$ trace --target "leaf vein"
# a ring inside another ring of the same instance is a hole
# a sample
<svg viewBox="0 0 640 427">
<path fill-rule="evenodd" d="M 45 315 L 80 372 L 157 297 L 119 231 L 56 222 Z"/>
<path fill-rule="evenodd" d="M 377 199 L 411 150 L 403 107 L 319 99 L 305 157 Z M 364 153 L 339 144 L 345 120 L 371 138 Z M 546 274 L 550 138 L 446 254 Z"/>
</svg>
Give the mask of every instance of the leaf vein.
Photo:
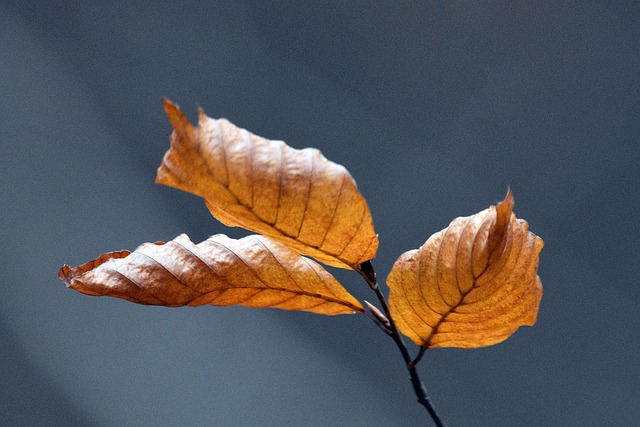
<svg viewBox="0 0 640 427">
<path fill-rule="evenodd" d="M 163 304 L 169 304 L 164 300 L 158 297 L 157 297 L 147 289 L 146 288 L 142 286 L 134 280 L 123 273 L 122 273 L 115 268 L 109 267 L 104 267 L 104 268 L 114 272 L 127 280 L 152 298 L 159 302 Z"/>
<path fill-rule="evenodd" d="M 298 230 L 295 237 L 297 241 L 300 234 L 307 215 L 310 200 L 311 196 L 311 191 L 313 183 L 313 174 L 314 170 L 315 156 L 311 152 L 311 166 L 310 170 L 308 174 L 309 178 L 309 181 L 306 193 L 305 200 L 305 206 Z"/>
</svg>

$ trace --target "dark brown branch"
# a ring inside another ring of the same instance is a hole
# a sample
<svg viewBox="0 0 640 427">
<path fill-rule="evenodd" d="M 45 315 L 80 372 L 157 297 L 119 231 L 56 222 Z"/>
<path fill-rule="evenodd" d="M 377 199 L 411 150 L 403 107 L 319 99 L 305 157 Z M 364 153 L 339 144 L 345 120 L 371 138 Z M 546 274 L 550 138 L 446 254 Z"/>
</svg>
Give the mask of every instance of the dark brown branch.
<svg viewBox="0 0 640 427">
<path fill-rule="evenodd" d="M 420 378 L 415 365 L 421 358 L 424 351 L 423 349 L 414 362 L 412 360 L 401 334 L 400 334 L 390 313 L 388 304 L 378 285 L 374 269 L 370 261 L 360 264 L 357 270 L 367 283 L 371 289 L 376 295 L 387 318 L 389 323 L 390 335 L 396 344 L 402 355 L 410 375 L 410 378 L 418 403 L 425 407 L 437 427 L 444 427 L 445 424 L 437 413 L 433 405 L 427 395 L 426 389 Z"/>
</svg>

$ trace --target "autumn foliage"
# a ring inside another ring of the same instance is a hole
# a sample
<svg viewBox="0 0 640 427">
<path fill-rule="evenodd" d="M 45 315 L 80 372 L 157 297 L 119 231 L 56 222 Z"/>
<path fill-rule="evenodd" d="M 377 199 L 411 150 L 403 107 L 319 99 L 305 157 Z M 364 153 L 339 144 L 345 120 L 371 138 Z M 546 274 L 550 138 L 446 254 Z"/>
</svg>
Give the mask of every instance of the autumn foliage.
<svg viewBox="0 0 640 427">
<path fill-rule="evenodd" d="M 311 256 L 323 263 L 339 268 L 351 268 L 375 257 L 379 245 L 367 203 L 358 190 L 354 180 L 344 167 L 328 160 L 316 149 L 297 150 L 280 141 L 273 141 L 254 135 L 224 119 L 215 120 L 208 117 L 200 110 L 198 127 L 193 127 L 182 112 L 173 103 L 165 102 L 165 110 L 175 130 L 171 137 L 171 149 L 167 152 L 157 173 L 156 182 L 190 192 L 203 198 L 212 214 L 227 226 L 239 226 L 285 243 L 302 254 Z"/>
<path fill-rule="evenodd" d="M 460 347 L 469 348 L 491 345 L 504 340 L 521 325 L 534 325 L 542 292 L 541 282 L 537 275 L 538 255 L 543 245 L 542 240 L 528 231 L 527 222 L 517 219 L 512 212 L 513 198 L 510 191 L 505 200 L 499 204 L 472 216 L 456 219 L 445 229 L 431 236 L 422 247 L 405 253 L 397 260 L 387 280 L 390 290 L 389 301 L 391 312 L 400 331 L 421 347 Z"/>
<path fill-rule="evenodd" d="M 255 235 L 236 240 L 223 235 L 215 235 L 197 245 L 193 244 L 184 233 L 168 243 L 143 244 L 132 253 L 126 251 L 107 254 L 89 264 L 72 269 L 65 266 L 61 271 L 61 277 L 74 289 L 90 295 L 105 295 L 118 297 L 141 304 L 172 306 L 198 306 L 208 304 L 220 306 L 239 305 L 258 308 L 265 307 L 309 311 L 326 315 L 345 314 L 364 311 L 361 304 L 353 297 L 325 270 L 312 260 L 302 257 L 285 245 L 262 236 Z"/>
<path fill-rule="evenodd" d="M 225 225 L 242 227 L 259 234 L 236 240 L 220 234 L 194 245 L 185 234 L 167 243 L 145 243 L 133 251 L 110 252 L 79 267 L 62 266 L 58 275 L 68 287 L 89 295 L 118 297 L 135 303 L 166 306 L 237 305 L 307 311 L 327 315 L 365 313 L 402 346 L 398 330 L 421 348 L 448 347 L 470 348 L 495 344 L 509 337 L 520 325 L 534 325 L 543 289 L 537 273 L 538 255 L 544 243 L 512 212 L 514 201 L 510 190 L 503 201 L 474 215 L 455 219 L 447 228 L 431 236 L 419 249 L 407 251 L 397 260 L 387 280 L 390 291 L 388 307 L 368 262 L 376 256 L 378 241 L 370 211 L 351 174 L 342 166 L 328 160 L 317 149 L 295 149 L 282 142 L 258 137 L 224 119 L 211 119 L 200 110 L 198 126 L 192 126 L 177 105 L 165 100 L 165 110 L 174 130 L 171 136 L 171 145 L 158 170 L 156 182 L 202 196 L 210 212 Z M 358 271 L 377 294 L 385 313 L 368 302 L 366 308 L 320 265 L 307 256 L 327 265 Z"/>
</svg>

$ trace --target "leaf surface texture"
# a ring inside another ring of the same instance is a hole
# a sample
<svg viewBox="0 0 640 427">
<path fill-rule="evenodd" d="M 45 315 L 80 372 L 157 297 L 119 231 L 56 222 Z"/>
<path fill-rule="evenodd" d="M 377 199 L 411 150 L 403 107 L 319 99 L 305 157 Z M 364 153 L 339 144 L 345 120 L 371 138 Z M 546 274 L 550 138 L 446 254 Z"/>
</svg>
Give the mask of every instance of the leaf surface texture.
<svg viewBox="0 0 640 427">
<path fill-rule="evenodd" d="M 171 136 L 171 146 L 158 170 L 156 182 L 196 194 L 204 199 L 209 210 L 215 217 L 228 226 L 239 226 L 283 242 L 298 251 L 328 265 L 341 268 L 354 268 L 361 263 L 375 257 L 379 245 L 367 203 L 358 190 L 355 181 L 344 167 L 328 160 L 317 149 L 307 148 L 302 150 L 294 149 L 283 142 L 265 139 L 235 126 L 227 120 L 209 118 L 200 110 L 198 126 L 192 126 L 179 108 L 165 99 L 165 110 L 174 130 Z"/>
<path fill-rule="evenodd" d="M 253 235 L 237 240 L 221 235 L 216 235 L 196 245 L 183 233 L 168 243 L 145 243 L 132 252 L 126 251 L 114 252 L 102 255 L 95 260 L 74 268 L 65 265 L 59 272 L 59 276 L 68 287 L 89 295 L 98 296 L 111 296 L 142 304 L 168 306 L 199 306 L 207 304 L 218 306 L 240 305 L 257 308 L 267 307 L 306 311 L 328 315 L 347 314 L 364 311 L 361 304 L 342 287 L 333 276 L 317 263 L 300 255 L 285 245 L 262 236 Z"/>
<path fill-rule="evenodd" d="M 406 252 L 396 261 L 388 278 L 390 311 L 400 331 L 418 345 L 425 348 L 444 347 L 472 348 L 490 345 L 503 341 L 522 325 L 532 326 L 535 322 L 542 293 L 542 285 L 537 273 L 539 253 L 543 246 L 542 240 L 528 230 L 528 224 L 512 214 L 513 197 L 510 191 L 504 201 L 472 216 L 457 218 L 445 229 L 431 236 L 421 248 Z"/>
</svg>

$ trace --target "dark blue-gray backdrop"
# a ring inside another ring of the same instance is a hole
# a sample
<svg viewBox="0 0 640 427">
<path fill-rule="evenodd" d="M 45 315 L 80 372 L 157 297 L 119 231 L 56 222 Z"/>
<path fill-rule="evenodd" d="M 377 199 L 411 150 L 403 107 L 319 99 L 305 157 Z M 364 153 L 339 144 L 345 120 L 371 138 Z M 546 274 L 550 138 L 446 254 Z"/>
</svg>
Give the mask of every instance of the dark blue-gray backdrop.
<svg viewBox="0 0 640 427">
<path fill-rule="evenodd" d="M 226 228 L 210 216 L 200 199 L 153 183 L 156 169 L 168 145 L 169 125 L 162 111 L 161 96 L 170 97 L 195 119 L 198 104 L 212 117 L 224 117 L 260 135 L 283 140 L 298 148 L 313 146 L 349 169 L 370 204 L 381 243 L 375 266 L 383 279 L 400 253 L 420 245 L 455 216 L 472 214 L 501 199 L 510 185 L 516 196 L 516 210 L 545 241 L 539 271 L 545 290 L 536 327 L 523 328 L 503 344 L 476 350 L 443 349 L 429 352 L 419 367 L 436 406 L 451 426 L 532 426 L 633 425 L 640 417 L 640 321 L 638 196 L 640 149 L 640 9 L 635 1 L 327 2 L 195 2 L 185 1 L 29 2 L 4 0 L 0 5 L 0 256 L 0 425 L 298 425 L 407 426 L 428 424 L 423 409 L 416 404 L 396 347 L 363 316 L 326 317 L 303 313 L 235 308 L 170 309 L 139 306 L 115 299 L 87 297 L 66 289 L 55 274 L 62 263 L 80 264 L 106 252 L 188 233 L 195 242 L 219 231 L 242 237 L 242 230 Z M 360 298 L 370 297 L 358 277 L 341 271 L 337 277 Z"/>
</svg>

